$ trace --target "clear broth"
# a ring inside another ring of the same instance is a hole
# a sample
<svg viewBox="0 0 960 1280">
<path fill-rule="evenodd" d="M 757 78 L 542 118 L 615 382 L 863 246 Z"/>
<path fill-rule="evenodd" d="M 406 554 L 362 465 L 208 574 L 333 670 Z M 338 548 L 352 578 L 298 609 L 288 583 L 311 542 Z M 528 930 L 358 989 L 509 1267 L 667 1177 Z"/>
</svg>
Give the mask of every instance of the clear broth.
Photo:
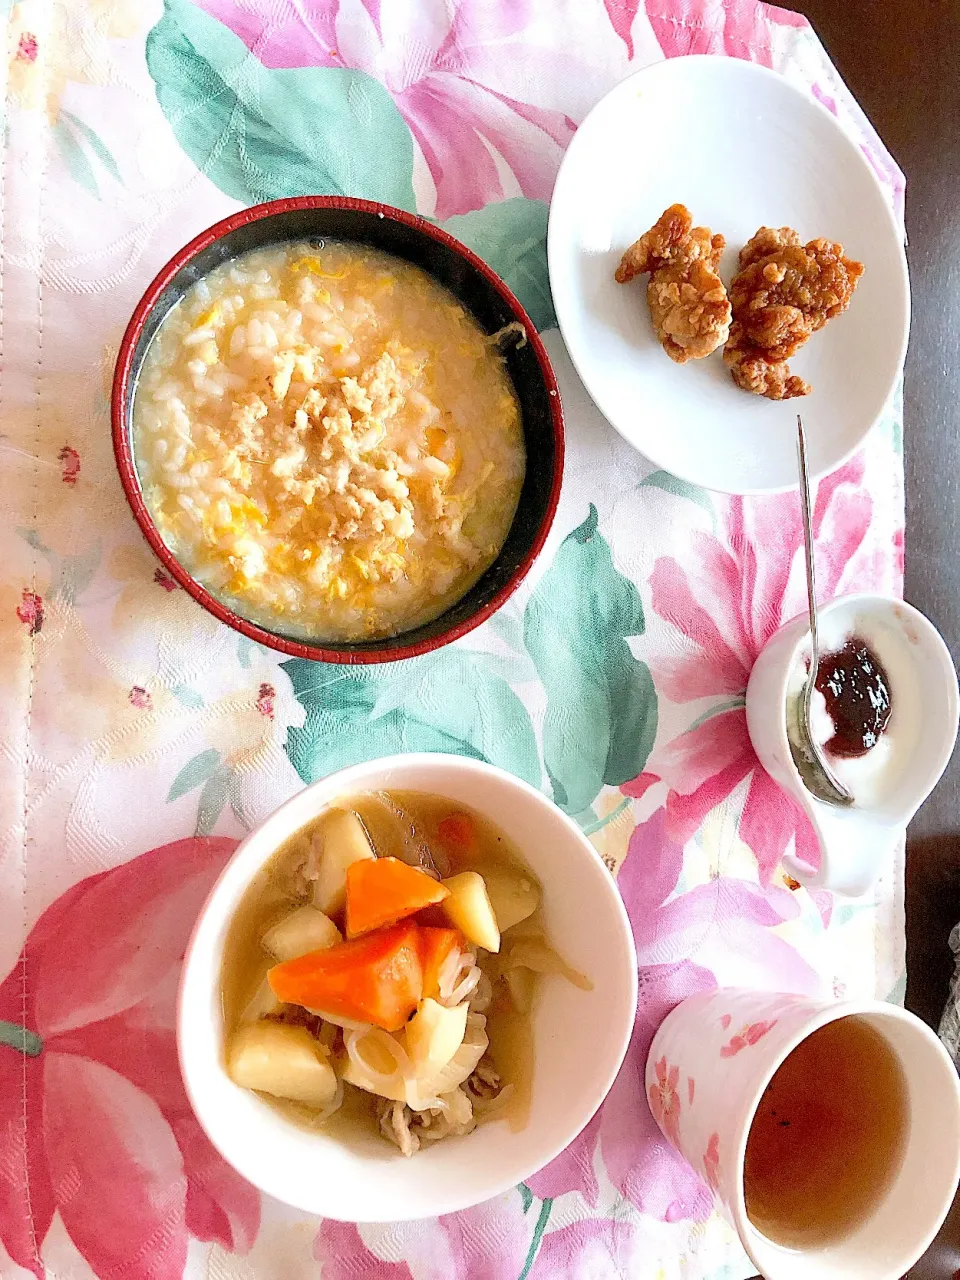
<svg viewBox="0 0 960 1280">
<path fill-rule="evenodd" d="M 901 1163 L 908 1122 L 906 1083 L 898 1059 L 881 1034 L 864 1019 L 847 1015 L 820 1028 L 799 1045 L 782 1064 L 765 1091 L 753 1120 L 746 1148 L 744 1186 L 747 1213 L 754 1227 L 777 1244 L 796 1249 L 823 1248 L 849 1235 L 868 1219 L 895 1178 Z"/>
</svg>

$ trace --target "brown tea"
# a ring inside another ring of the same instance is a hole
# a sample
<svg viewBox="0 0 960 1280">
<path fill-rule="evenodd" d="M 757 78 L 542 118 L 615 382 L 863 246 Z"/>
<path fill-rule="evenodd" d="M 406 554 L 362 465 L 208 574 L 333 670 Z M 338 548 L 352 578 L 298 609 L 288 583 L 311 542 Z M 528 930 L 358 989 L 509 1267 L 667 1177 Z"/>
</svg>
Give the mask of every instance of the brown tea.
<svg viewBox="0 0 960 1280">
<path fill-rule="evenodd" d="M 864 1019 L 851 1015 L 825 1025 L 802 1042 L 780 1066 L 764 1093 L 751 1126 L 745 1156 L 744 1183 L 747 1214 L 754 1227 L 771 1240 L 786 1247 L 807 1249 L 827 1246 L 853 1231 L 872 1211 L 898 1172 L 905 1141 L 908 1115 L 905 1082 L 900 1064 L 884 1038 Z"/>
</svg>

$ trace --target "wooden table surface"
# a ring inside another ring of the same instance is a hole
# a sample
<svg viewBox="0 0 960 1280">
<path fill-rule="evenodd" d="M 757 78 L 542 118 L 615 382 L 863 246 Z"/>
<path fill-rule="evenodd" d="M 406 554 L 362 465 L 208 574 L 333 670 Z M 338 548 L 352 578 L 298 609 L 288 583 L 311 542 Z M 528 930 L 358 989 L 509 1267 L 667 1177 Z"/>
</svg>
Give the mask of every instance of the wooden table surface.
<svg viewBox="0 0 960 1280">
<path fill-rule="evenodd" d="M 926 614 L 943 633 L 956 663 L 960 657 L 960 512 L 957 501 L 960 466 L 960 0 L 784 0 L 809 18 L 839 71 L 908 178 L 906 216 L 913 303 L 912 331 L 905 378 L 905 435 L 907 519 L 906 597 Z M 960 750 L 947 773 L 910 828 L 907 845 L 907 1006 L 935 1027 L 943 1010 L 952 966 L 946 938 L 960 916 Z M 917 1280 L 960 1280 L 960 1198 L 936 1242 L 909 1275 Z"/>
</svg>

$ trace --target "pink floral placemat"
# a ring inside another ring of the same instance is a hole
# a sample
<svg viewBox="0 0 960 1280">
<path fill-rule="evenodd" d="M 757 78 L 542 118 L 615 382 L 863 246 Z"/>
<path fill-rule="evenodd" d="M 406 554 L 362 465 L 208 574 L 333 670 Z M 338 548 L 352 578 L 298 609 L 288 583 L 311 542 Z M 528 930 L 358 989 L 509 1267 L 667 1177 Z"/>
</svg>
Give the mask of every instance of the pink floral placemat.
<svg viewBox="0 0 960 1280">
<path fill-rule="evenodd" d="M 752 1270 L 702 1182 L 663 1144 L 649 1108 L 672 1117 L 684 1104 L 668 1074 L 646 1100 L 641 1070 L 654 1027 L 674 1001 L 718 983 L 899 998 L 903 971 L 902 868 L 899 863 L 867 902 L 843 905 L 785 880 L 780 856 L 810 839 L 797 814 L 758 767 L 748 741 L 742 697 L 751 660 L 777 625 L 803 608 L 800 523 L 794 500 L 720 498 L 655 471 L 615 435 L 585 397 L 556 331 L 543 252 L 547 205 L 562 151 L 588 108 L 629 72 L 663 56 L 717 51 L 770 65 L 828 106 L 864 149 L 900 216 L 904 181 L 801 17 L 751 0 L 51 0 L 22 0 L 7 10 L 6 131 L 0 166 L 0 456 L 4 486 L 0 604 L 3 652 L 0 881 L 0 1266 L 2 1280 L 155 1280 L 322 1276 L 327 1280 L 739 1280 Z M 177 1070 L 172 1017 L 180 959 L 196 911 L 238 838 L 303 783 L 351 761 L 405 748 L 455 751 L 494 761 L 545 789 L 589 834 L 618 880 L 634 925 L 641 965 L 639 1018 L 627 1061 L 602 1111 L 565 1154 L 526 1184 L 475 1210 L 431 1222 L 359 1228 L 304 1218 L 264 1199 L 220 1161 L 193 1120 Z M 244 203 L 300 192 L 342 192 L 390 202 L 435 218 L 488 259 L 520 295 L 554 358 L 568 419 L 568 463 L 557 523 L 535 572 L 506 609 L 463 642 L 416 662 L 358 672 L 282 660 L 212 621 L 157 567 L 127 512 L 113 466 L 106 402 L 117 342 L 138 295 L 166 257 L 200 229 Z M 901 417 L 895 402 L 860 454 L 821 486 L 815 510 L 823 591 L 901 591 L 903 534 Z"/>
</svg>

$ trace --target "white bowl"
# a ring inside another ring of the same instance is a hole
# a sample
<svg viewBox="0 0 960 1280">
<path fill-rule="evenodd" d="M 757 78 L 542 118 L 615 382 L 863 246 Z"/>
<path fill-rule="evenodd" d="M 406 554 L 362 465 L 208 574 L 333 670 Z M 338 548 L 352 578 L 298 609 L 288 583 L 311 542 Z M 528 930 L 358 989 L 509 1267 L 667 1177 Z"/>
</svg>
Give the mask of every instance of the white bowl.
<svg viewBox="0 0 960 1280">
<path fill-rule="evenodd" d="M 909 284 L 900 231 L 869 162 L 825 107 L 775 73 L 734 57 L 691 56 L 657 63 L 619 83 L 587 116 L 566 152 L 554 189 L 547 237 L 550 280 L 558 321 L 574 365 L 596 404 L 622 436 L 659 466 L 692 483 L 732 493 L 770 492 L 797 485 L 795 413 L 804 414 L 811 469 L 817 476 L 836 469 L 858 448 L 894 390 L 903 365 L 909 324 Z M 737 389 L 719 353 L 679 366 L 667 357 L 654 336 L 646 301 L 646 278 L 619 286 L 613 276 L 623 251 L 674 202 L 686 203 L 696 221 L 726 235 L 723 278 L 734 275 L 738 251 L 761 225 L 794 227 L 805 241 L 820 237 L 841 241 L 849 254 L 867 267 L 847 311 L 814 335 L 790 365 L 814 386 L 810 396 L 776 403 Z"/>
<path fill-rule="evenodd" d="M 268 1194 L 305 1211 L 345 1221 L 392 1221 L 433 1216 L 464 1209 L 511 1188 L 559 1154 L 590 1120 L 612 1084 L 627 1049 L 637 1008 L 637 963 L 630 923 L 611 875 L 578 827 L 538 791 L 497 768 L 464 757 L 411 753 L 346 768 L 296 794 L 243 842 L 215 885 L 201 913 L 185 955 L 176 1028 L 182 1074 L 195 1113 L 214 1146 L 237 1171 Z M 517 846 L 543 884 L 545 920 L 549 936 L 567 961 L 594 981 L 592 992 L 581 991 L 557 976 L 545 978 L 534 1016 L 535 1063 L 530 1118 L 521 1132 L 511 1132 L 506 1121 L 488 1123 L 468 1135 L 427 1147 L 409 1160 L 373 1134 L 350 1142 L 294 1126 L 255 1094 L 234 1085 L 225 1072 L 219 973 L 229 923 L 251 879 L 282 843 L 334 801 L 361 791 L 398 787 L 442 795 L 489 816 Z"/>
<path fill-rule="evenodd" d="M 850 594 L 831 601 L 818 609 L 822 656 L 836 649 L 850 633 L 862 635 L 886 669 L 891 697 L 891 713 L 887 731 L 891 742 L 890 763 L 864 796 L 850 808 L 838 808 L 816 798 L 804 784 L 790 751 L 785 712 L 797 665 L 810 653 L 810 632 L 806 614 L 791 620 L 770 638 L 751 669 L 746 696 L 746 714 L 750 738 L 761 764 L 808 816 L 821 848 L 817 869 L 791 855 L 784 856 L 784 867 L 801 883 L 859 897 L 888 869 L 892 849 L 902 837 L 907 825 L 939 780 L 954 750 L 960 713 L 957 677 L 948 648 L 931 621 L 903 600 L 878 595 Z"/>
</svg>

